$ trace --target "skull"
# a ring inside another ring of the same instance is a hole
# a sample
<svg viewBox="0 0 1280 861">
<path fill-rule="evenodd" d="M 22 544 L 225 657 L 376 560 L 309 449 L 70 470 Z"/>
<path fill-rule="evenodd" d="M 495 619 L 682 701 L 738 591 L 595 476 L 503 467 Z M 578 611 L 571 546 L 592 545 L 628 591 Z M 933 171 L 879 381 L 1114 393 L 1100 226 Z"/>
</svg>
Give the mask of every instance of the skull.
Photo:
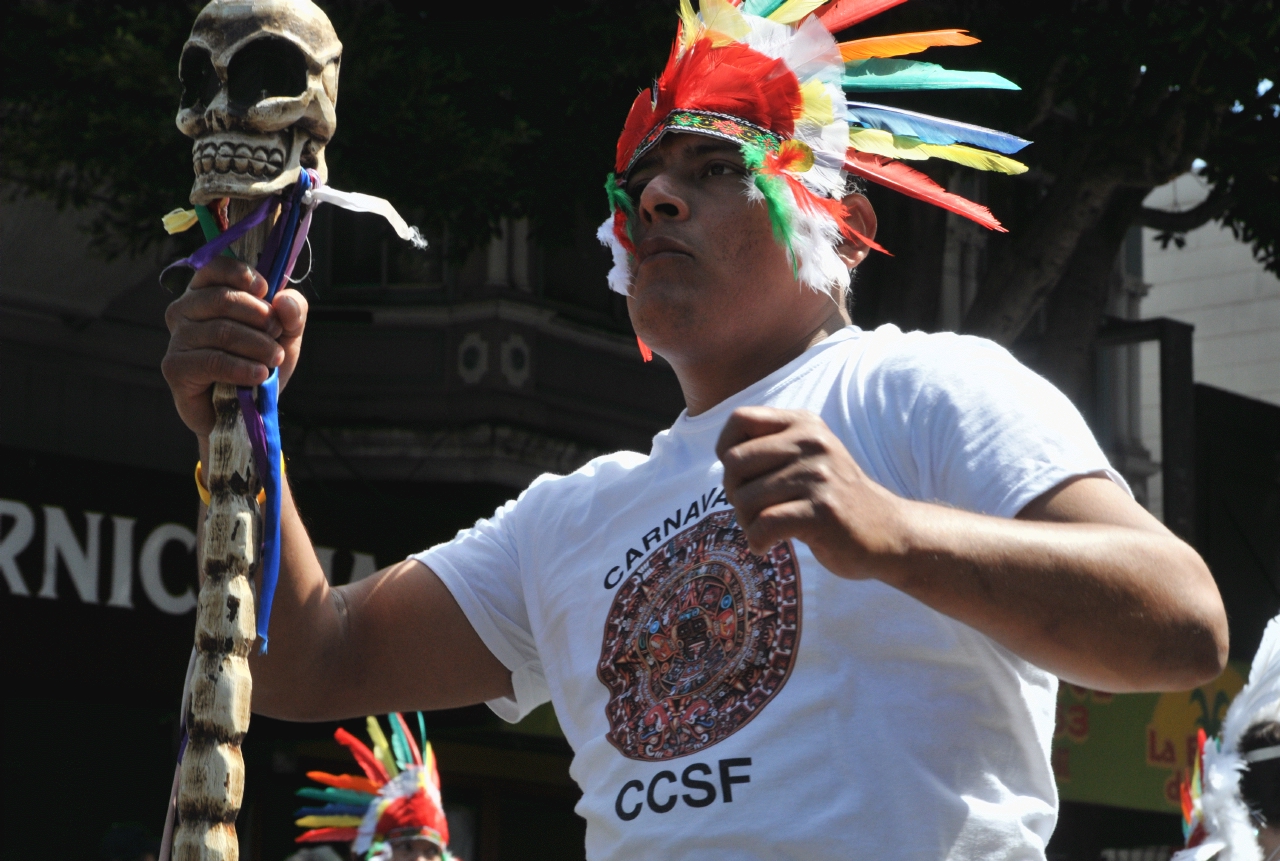
<svg viewBox="0 0 1280 861">
<path fill-rule="evenodd" d="M 311 168 L 327 179 L 324 149 L 336 129 L 336 100 L 342 47 L 327 16 L 309 0 L 214 0 L 199 13 L 182 53 L 179 72 L 184 92 L 176 121 L 181 132 L 192 139 L 195 180 L 190 197 L 192 204 L 205 204 L 222 197 L 259 198 L 295 184 L 302 167 Z"/>
</svg>

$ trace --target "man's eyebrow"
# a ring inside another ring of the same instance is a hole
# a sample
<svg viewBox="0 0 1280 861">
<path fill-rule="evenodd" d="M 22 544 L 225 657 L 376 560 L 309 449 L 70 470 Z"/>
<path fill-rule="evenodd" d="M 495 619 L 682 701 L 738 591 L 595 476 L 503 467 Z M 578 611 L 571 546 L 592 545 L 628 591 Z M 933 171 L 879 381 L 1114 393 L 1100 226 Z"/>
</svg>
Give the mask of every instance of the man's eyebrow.
<svg viewBox="0 0 1280 861">
<path fill-rule="evenodd" d="M 707 137 L 704 142 L 699 143 L 691 147 L 686 151 L 691 157 L 698 158 L 721 152 L 732 152 L 736 154 L 740 153 L 740 146 L 733 142 L 720 139 Z M 660 155 L 655 149 L 639 160 L 631 169 L 628 174 L 628 178 L 641 171 L 653 167 L 660 159 Z"/>
<path fill-rule="evenodd" d="M 696 157 L 699 157 L 718 152 L 727 151 L 731 151 L 736 154 L 740 153 L 741 147 L 736 143 L 719 139 L 710 138 L 706 142 L 698 144 L 690 149 L 690 154 Z"/>
</svg>

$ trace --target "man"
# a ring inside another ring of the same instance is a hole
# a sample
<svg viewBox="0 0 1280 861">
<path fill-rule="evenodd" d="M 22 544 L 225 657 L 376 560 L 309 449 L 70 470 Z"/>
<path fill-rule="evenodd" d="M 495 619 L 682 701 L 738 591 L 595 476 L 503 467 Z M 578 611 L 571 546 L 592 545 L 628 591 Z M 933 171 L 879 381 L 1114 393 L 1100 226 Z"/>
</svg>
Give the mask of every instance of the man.
<svg viewBox="0 0 1280 861">
<path fill-rule="evenodd" d="M 329 588 L 290 497 L 284 498 L 283 557 L 270 656 L 254 658 L 256 712 L 312 721 L 377 711 L 447 708 L 484 701 L 510 721 L 550 699 L 575 756 L 589 858 L 1041 858 L 1057 812 L 1049 759 L 1057 680 L 1113 691 L 1189 688 L 1218 674 L 1226 657 L 1226 620 L 1214 582 L 1199 556 L 1132 501 L 1069 401 L 995 345 L 974 338 L 852 328 L 843 301 L 850 274 L 874 244 L 876 217 L 863 195 L 842 193 L 852 172 L 995 224 L 988 212 L 947 194 L 883 153 L 931 148 L 949 158 L 979 160 L 960 140 L 1002 142 L 997 133 L 842 99 L 840 83 L 908 67 L 842 66 L 842 50 L 813 16 L 787 20 L 801 4 L 707 2 L 698 18 L 688 9 L 667 71 L 632 107 L 609 186 L 614 213 L 601 235 L 615 250 L 611 286 L 625 291 L 637 336 L 675 369 L 688 409 L 645 455 L 624 452 L 597 459 L 570 476 L 540 478 L 516 500 L 453 540 L 349 587 Z M 299 360 L 307 303 L 290 290 L 267 306 L 260 277 L 222 259 L 199 273 L 168 314 L 173 336 L 165 367 L 179 411 L 207 454 L 211 383 L 258 384 L 274 366 L 285 383 Z M 924 138 L 860 133 L 910 121 Z M 823 21 L 834 31 L 851 22 L 843 12 Z M 1014 169 L 989 152 L 984 164 Z"/>
</svg>

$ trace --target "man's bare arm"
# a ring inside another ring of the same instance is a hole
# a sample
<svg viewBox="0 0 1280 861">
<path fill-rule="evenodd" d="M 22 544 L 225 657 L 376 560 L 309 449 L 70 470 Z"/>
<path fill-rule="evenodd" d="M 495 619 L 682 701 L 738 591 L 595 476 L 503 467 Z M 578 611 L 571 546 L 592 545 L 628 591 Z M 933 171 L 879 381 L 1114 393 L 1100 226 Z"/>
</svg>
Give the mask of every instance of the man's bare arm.
<svg viewBox="0 0 1280 861">
<path fill-rule="evenodd" d="M 270 627 L 270 654 L 252 657 L 255 712 L 301 721 L 331 719 L 401 710 L 434 709 L 468 705 L 511 693 L 510 674 L 483 644 L 438 576 L 417 562 L 403 562 L 349 587 L 329 587 L 287 486 L 283 497 L 281 569 Z M 201 459 L 208 463 L 208 435 L 215 421 L 209 393 L 215 381 L 249 386 L 264 382 L 272 368 L 278 368 L 281 387 L 286 385 L 299 358 L 307 311 L 307 300 L 294 289 L 281 290 L 272 303 L 265 302 L 266 282 L 246 265 L 219 257 L 197 273 L 187 291 L 170 305 L 165 317 L 172 336 L 162 367 L 181 418 L 198 437 Z M 205 511 L 201 505 L 199 517 L 202 535 Z"/>
<path fill-rule="evenodd" d="M 397 711 L 430 710 L 469 705 L 512 694 L 510 674 L 481 641 L 447 588 L 433 571 L 416 561 L 403 561 L 354 584 L 333 588 L 326 580 L 291 496 L 286 494 L 282 520 L 282 563 L 271 622 L 271 647 L 268 655 L 251 658 L 255 712 L 292 720 L 326 720 Z"/>
<path fill-rule="evenodd" d="M 1121 691 L 1189 689 L 1219 674 L 1227 656 L 1227 622 L 1216 584 L 1200 556 L 1104 477 L 1084 477 L 1063 483 L 1027 505 L 1015 521 L 900 498 L 869 479 L 823 422 L 812 414 L 752 407 L 737 410 L 726 425 L 718 450 L 725 467 L 725 489 L 754 550 L 759 553 L 786 537 L 804 541 L 828 570 L 851 579 L 875 578 L 984 633 L 1022 657 L 1068 681 L 1101 690 Z"/>
<path fill-rule="evenodd" d="M 347 586 L 329 586 L 287 486 L 282 505 L 282 545 L 280 573 L 270 625 L 270 649 L 268 655 L 251 655 L 250 664 L 254 680 L 253 711 L 267 716 L 300 721 L 332 720 L 395 711 L 433 710 L 469 705 L 512 694 L 510 674 L 479 638 L 449 591 L 435 573 L 417 561 L 407 560 Z M 205 508 L 200 506 L 201 545 Z"/>
</svg>

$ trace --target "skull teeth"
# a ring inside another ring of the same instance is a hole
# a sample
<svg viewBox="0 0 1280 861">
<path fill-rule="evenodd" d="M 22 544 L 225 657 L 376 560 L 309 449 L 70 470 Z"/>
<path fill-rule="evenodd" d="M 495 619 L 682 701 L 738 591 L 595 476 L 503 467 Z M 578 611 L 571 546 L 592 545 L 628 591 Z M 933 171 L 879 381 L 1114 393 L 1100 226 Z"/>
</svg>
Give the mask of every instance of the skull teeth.
<svg viewBox="0 0 1280 861">
<path fill-rule="evenodd" d="M 255 177 L 275 178 L 283 171 L 285 152 L 279 147 L 268 148 L 264 146 L 251 147 L 245 144 L 206 141 L 196 143 L 193 149 L 193 167 L 197 174 L 217 173 L 224 174 L 232 173 Z"/>
</svg>

